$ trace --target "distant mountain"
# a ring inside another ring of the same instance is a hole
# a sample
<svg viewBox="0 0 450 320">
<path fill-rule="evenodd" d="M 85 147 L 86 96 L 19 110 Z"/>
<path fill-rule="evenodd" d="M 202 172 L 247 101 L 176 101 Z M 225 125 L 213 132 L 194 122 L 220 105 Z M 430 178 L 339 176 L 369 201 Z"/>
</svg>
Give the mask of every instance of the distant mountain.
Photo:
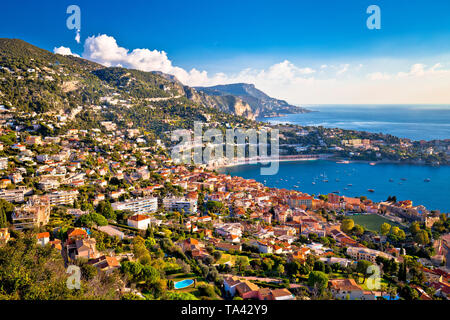
<svg viewBox="0 0 450 320">
<path fill-rule="evenodd" d="M 212 96 L 227 96 L 231 95 L 239 98 L 250 106 L 253 114 L 257 117 L 259 116 L 264 117 L 274 116 L 282 114 L 297 113 L 306 113 L 311 111 L 304 108 L 292 105 L 283 100 L 276 99 L 269 96 L 257 88 L 253 84 L 237 83 L 236 84 L 220 85 L 209 87 L 195 87 L 196 90 Z"/>
</svg>

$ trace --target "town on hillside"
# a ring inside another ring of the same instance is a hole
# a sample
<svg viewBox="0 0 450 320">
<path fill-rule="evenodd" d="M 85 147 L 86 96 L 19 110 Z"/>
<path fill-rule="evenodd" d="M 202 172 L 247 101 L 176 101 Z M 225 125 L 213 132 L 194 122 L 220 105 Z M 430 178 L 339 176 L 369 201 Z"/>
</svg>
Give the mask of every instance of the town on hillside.
<svg viewBox="0 0 450 320">
<path fill-rule="evenodd" d="M 313 195 L 293 190 L 270 188 L 256 181 L 219 173 L 204 166 L 175 164 L 170 158 L 168 147 L 160 141 L 150 146 L 143 145 L 144 134 L 130 123 L 127 129 L 120 129 L 114 121 L 102 122 L 100 128 L 70 129 L 60 134 L 51 134 L 49 128 L 59 127 L 65 118 L 59 114 L 39 121 L 31 115 L 25 122 L 22 114 L 3 106 L 0 116 L 0 171 L 0 269 L 0 297 L 21 299 L 39 299 L 74 298 L 197 300 L 201 299 L 306 300 L 317 299 L 384 300 L 447 300 L 450 293 L 449 245 L 450 233 L 449 216 L 392 196 L 382 202 L 374 202 L 366 196 L 356 198 L 332 193 Z M 71 265 L 80 268 L 82 290 L 65 287 L 66 271 Z M 357 147 L 371 146 L 371 142 L 348 140 L 342 144 Z M 18 284 L 25 278 L 32 282 L 26 286 Z M 43 286 L 53 289 L 48 291 L 36 288 Z M 39 262 L 22 264 L 22 260 Z"/>
</svg>

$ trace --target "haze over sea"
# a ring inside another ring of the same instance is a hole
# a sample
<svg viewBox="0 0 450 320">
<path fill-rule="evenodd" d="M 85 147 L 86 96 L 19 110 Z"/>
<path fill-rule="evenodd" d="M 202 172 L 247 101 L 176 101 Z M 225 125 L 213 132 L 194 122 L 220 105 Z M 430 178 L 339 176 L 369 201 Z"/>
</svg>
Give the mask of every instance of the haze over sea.
<svg viewBox="0 0 450 320">
<path fill-rule="evenodd" d="M 321 161 L 281 162 L 278 174 L 273 176 L 260 176 L 260 165 L 245 165 L 223 169 L 225 173 L 259 181 L 271 187 L 294 189 L 311 194 L 324 194 L 339 191 L 340 195 L 355 196 L 365 195 L 375 201 L 386 200 L 389 195 L 395 195 L 398 200 L 412 199 L 415 206 L 421 204 L 432 210 L 436 209 L 445 212 L 450 212 L 450 166 L 433 167 L 421 165 L 391 164 L 378 164 L 374 166 L 364 163 L 339 164 L 332 161 Z M 423 105 L 404 106 L 400 105 L 383 105 L 379 106 L 369 105 L 359 106 L 328 105 L 324 106 L 304 106 L 316 112 L 305 114 L 294 114 L 281 117 L 260 119 L 272 123 L 291 123 L 305 126 L 323 126 L 329 128 L 339 128 L 380 133 L 386 133 L 415 140 L 450 139 L 450 106 L 438 105 L 427 106 Z M 375 193 L 370 193 L 367 189 L 374 189 Z M 431 182 L 424 182 L 425 178 L 429 178 Z"/>
<path fill-rule="evenodd" d="M 385 133 L 414 140 L 450 139 L 450 105 L 318 105 L 314 106 L 302 106 L 313 111 L 320 111 L 303 114 L 291 114 L 286 116 L 280 117 L 261 119 L 260 120 L 272 123 L 289 123 L 307 126 L 322 126 L 328 128 L 338 128 L 379 133 Z"/>
</svg>

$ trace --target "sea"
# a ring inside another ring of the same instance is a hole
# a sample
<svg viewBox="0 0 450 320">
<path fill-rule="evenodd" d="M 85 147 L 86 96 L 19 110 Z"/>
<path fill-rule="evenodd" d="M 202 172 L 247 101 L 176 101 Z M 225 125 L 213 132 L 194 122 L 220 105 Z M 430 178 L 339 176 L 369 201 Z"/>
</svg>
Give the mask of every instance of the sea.
<svg viewBox="0 0 450 320">
<path fill-rule="evenodd" d="M 271 187 L 292 189 L 316 195 L 337 192 L 341 195 L 352 196 L 365 196 L 375 201 L 385 200 L 390 196 L 396 196 L 398 200 L 412 200 L 414 205 L 424 205 L 430 210 L 439 210 L 446 213 L 450 212 L 450 166 L 434 166 L 403 164 L 384 164 L 379 163 L 373 166 L 362 162 L 352 162 L 345 164 L 324 160 L 280 162 L 278 174 L 271 176 L 264 176 L 259 173 L 261 165 L 257 164 L 228 167 L 220 170 L 225 173 L 249 179 L 254 179 Z M 338 128 L 389 134 L 414 140 L 450 139 L 450 105 L 415 105 L 411 106 L 397 105 L 363 105 L 337 106 L 326 105 L 322 106 L 304 106 L 316 112 L 304 114 L 293 114 L 281 117 L 259 119 L 271 123 L 289 123 L 307 126 L 321 126 L 329 128 Z"/>
<path fill-rule="evenodd" d="M 450 139 L 450 105 L 339 105 L 318 105 L 314 106 L 303 106 L 314 112 L 303 114 L 290 114 L 282 117 L 266 118 L 262 118 L 258 120 L 273 123 L 290 123 L 305 126 L 322 126 L 328 128 L 340 128 L 345 129 L 389 134 L 403 138 L 408 138 L 414 140 L 423 140 Z"/>
</svg>

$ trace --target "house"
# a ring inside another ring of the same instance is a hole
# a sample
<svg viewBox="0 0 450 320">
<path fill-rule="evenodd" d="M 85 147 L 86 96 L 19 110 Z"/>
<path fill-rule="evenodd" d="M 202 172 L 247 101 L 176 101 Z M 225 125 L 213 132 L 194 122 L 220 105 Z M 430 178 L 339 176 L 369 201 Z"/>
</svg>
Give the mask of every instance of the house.
<svg viewBox="0 0 450 320">
<path fill-rule="evenodd" d="M 116 257 L 108 256 L 103 255 L 103 256 L 89 260 L 88 263 L 94 266 L 101 272 L 107 274 L 109 274 L 120 267 L 120 264 Z"/>
<path fill-rule="evenodd" d="M 285 288 L 280 288 L 282 289 L 277 289 L 271 290 L 271 294 L 273 298 L 273 300 L 295 300 L 295 297 L 290 291 Z"/>
<path fill-rule="evenodd" d="M 236 244 L 225 242 L 220 242 L 214 245 L 217 250 L 227 251 L 227 252 L 231 250 L 239 251 L 243 248 L 242 247 L 240 243 Z"/>
<path fill-rule="evenodd" d="M 334 298 L 339 299 L 346 299 L 355 300 L 363 298 L 363 289 L 358 285 L 354 279 L 334 279 L 329 281 L 329 287 Z"/>
<path fill-rule="evenodd" d="M 390 260 L 393 259 L 396 261 L 398 260 L 393 256 L 384 252 L 376 250 L 365 248 L 352 247 L 348 247 L 346 253 L 353 259 L 357 261 L 361 260 L 365 260 L 370 262 L 372 263 L 376 263 L 376 258 L 379 256 Z"/>
<path fill-rule="evenodd" d="M 239 278 L 234 276 L 229 276 L 224 278 L 224 282 L 223 283 L 225 291 L 232 297 L 235 296 L 236 292 L 236 287 L 240 282 Z"/>
<path fill-rule="evenodd" d="M 149 216 L 140 214 L 137 214 L 127 219 L 127 225 L 140 230 L 146 230 L 150 224 L 151 222 L 151 220 Z"/>
<path fill-rule="evenodd" d="M 76 240 L 75 243 L 75 247 L 74 254 L 68 256 L 72 258 L 73 259 L 85 258 L 88 259 L 95 258 L 99 255 L 96 249 L 96 242 L 95 238 L 87 238 L 89 239 Z"/>
<path fill-rule="evenodd" d="M 102 226 L 98 227 L 99 230 L 107 234 L 112 237 L 116 237 L 116 236 L 121 240 L 123 240 L 125 238 L 125 234 L 119 230 L 113 227 L 108 225 L 109 226 Z"/>
<path fill-rule="evenodd" d="M 255 284 L 247 280 L 241 280 L 239 284 L 237 285 L 236 286 L 236 292 L 241 298 L 246 299 L 254 299 L 258 298 L 258 295 L 259 287 Z"/>
<path fill-rule="evenodd" d="M 67 242 L 70 243 L 77 241 L 75 240 L 85 239 L 89 237 L 87 231 L 81 228 L 72 228 L 67 231 Z"/>
<path fill-rule="evenodd" d="M 37 236 L 37 243 L 42 246 L 44 246 L 49 243 L 50 239 L 50 235 L 49 232 L 45 232 L 41 233 L 38 233 Z"/>
<path fill-rule="evenodd" d="M 0 179 L 0 189 L 4 189 L 8 187 L 8 186 L 12 184 L 11 180 L 9 179 Z"/>
</svg>

